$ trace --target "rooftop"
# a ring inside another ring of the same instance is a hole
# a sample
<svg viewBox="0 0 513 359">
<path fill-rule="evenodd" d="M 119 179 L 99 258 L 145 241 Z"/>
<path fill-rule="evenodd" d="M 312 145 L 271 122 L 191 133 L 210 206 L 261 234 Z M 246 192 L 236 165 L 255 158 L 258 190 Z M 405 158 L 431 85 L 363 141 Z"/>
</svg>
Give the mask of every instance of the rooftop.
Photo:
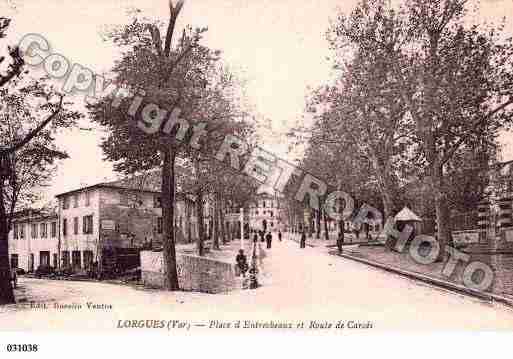
<svg viewBox="0 0 513 359">
<path fill-rule="evenodd" d="M 146 173 L 119 180 L 107 182 L 103 182 L 79 188 L 69 191 L 57 194 L 57 198 L 78 192 L 99 188 L 107 188 L 121 190 L 135 191 L 159 194 L 161 193 L 161 178 L 160 171 L 153 171 Z M 184 195 L 180 193 L 177 193 L 177 198 Z"/>
</svg>

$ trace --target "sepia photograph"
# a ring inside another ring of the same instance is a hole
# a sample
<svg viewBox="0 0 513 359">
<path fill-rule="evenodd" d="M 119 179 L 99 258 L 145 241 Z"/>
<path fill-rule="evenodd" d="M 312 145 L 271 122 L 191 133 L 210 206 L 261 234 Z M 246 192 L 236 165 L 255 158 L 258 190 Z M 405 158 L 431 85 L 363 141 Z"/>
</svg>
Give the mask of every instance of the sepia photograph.
<svg viewBox="0 0 513 359">
<path fill-rule="evenodd" d="M 172 342 L 181 336 L 198 337 L 181 355 L 197 356 L 190 346 L 209 349 L 213 334 L 228 337 L 236 356 L 276 335 L 290 336 L 291 345 L 316 336 L 335 338 L 341 346 L 350 341 L 360 350 L 378 350 L 388 334 L 444 335 L 446 343 L 465 341 L 469 351 L 478 333 L 493 333 L 510 343 L 513 324 L 513 1 L 503 0 L 0 0 L 0 354 L 27 353 L 51 356 L 74 352 L 79 342 L 63 340 L 63 334 L 103 335 L 96 344 L 121 335 L 126 357 L 132 357 L 131 346 L 162 337 Z M 59 348 L 36 334 L 55 335 L 65 347 Z M 99 344 L 82 350 L 86 356 L 104 352 Z M 238 336 L 248 336 L 248 344 L 235 343 Z M 439 339 L 423 337 L 422 346 Z"/>
</svg>

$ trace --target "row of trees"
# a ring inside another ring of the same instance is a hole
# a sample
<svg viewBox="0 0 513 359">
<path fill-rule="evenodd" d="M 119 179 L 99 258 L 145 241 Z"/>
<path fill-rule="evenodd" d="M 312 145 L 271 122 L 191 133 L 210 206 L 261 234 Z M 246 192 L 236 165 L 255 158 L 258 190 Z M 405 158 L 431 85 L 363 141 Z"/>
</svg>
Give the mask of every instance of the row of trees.
<svg viewBox="0 0 513 359">
<path fill-rule="evenodd" d="M 143 94 L 144 103 L 156 103 L 162 109 L 170 111 L 178 108 L 190 127 L 178 125 L 171 129 L 164 129 L 164 122 L 156 134 L 147 134 L 136 124 L 142 117 L 140 111 L 131 117 L 128 101 L 123 101 L 120 106 L 112 106 L 112 96 L 108 96 L 86 105 L 92 120 L 106 129 L 108 134 L 101 143 L 106 159 L 114 162 L 116 170 L 128 176 L 139 175 L 143 178 L 158 169 L 162 198 L 166 289 L 178 290 L 178 281 L 176 265 L 174 217 L 177 181 L 181 192 L 193 197 L 199 225 L 198 253 L 203 256 L 205 238 L 204 227 L 204 205 L 208 199 L 214 203 L 214 248 L 229 238 L 231 233 L 225 225 L 224 209 L 228 207 L 241 207 L 256 193 L 257 183 L 214 160 L 214 156 L 227 133 L 246 140 L 249 147 L 255 146 L 254 124 L 248 118 L 243 99 L 241 82 L 222 64 L 220 52 L 200 44 L 201 36 L 208 29 L 186 27 L 179 36 L 175 32 L 176 23 L 184 3 L 180 0 L 175 4 L 170 0 L 168 23 L 139 18 L 136 11 L 132 23 L 112 29 L 106 36 L 121 50 L 121 57 L 110 73 L 113 80 L 135 94 Z M 0 304 L 15 302 L 9 281 L 10 275 L 8 248 L 8 235 L 15 210 L 35 201 L 34 189 L 46 184 L 57 160 L 67 158 L 66 153 L 55 147 L 54 134 L 60 129 L 72 126 L 84 115 L 69 109 L 71 104 L 44 79 L 34 79 L 30 77 L 18 49 L 13 46 L 0 61 L 9 64 L 0 75 L 1 116 L 0 129 L 0 157 L 1 161 L 0 202 Z M 202 137 L 199 146 L 189 146 L 194 126 L 204 123 L 209 136 Z M 4 38 L 11 19 L 0 18 L 0 39 Z M 177 157 L 182 161 L 180 174 L 176 170 Z"/>
<path fill-rule="evenodd" d="M 365 199 L 383 210 L 385 218 L 392 217 L 403 203 L 419 202 L 427 198 L 424 215 L 435 214 L 438 227 L 437 237 L 443 249 L 450 238 L 450 211 L 474 207 L 484 194 L 487 183 L 486 169 L 498 158 L 497 133 L 511 124 L 513 107 L 513 48 L 511 40 L 506 37 L 501 27 L 468 24 L 467 0 L 408 0 L 394 9 L 385 0 L 362 0 L 349 15 L 339 14 L 326 33 L 333 55 L 333 67 L 337 75 L 330 84 L 317 89 L 309 96 L 307 111 L 315 119 L 312 127 L 298 129 L 297 133 L 306 138 L 308 144 L 306 154 L 302 164 L 312 172 L 336 184 L 357 198 L 371 193 L 373 187 L 378 196 Z"/>
<path fill-rule="evenodd" d="M 33 190 L 47 184 L 58 160 L 67 158 L 67 154 L 55 146 L 54 135 L 58 130 L 72 126 L 81 118 L 81 114 L 70 109 L 71 103 L 64 100 L 63 96 L 51 86 L 45 78 L 37 79 L 31 78 L 17 47 L 8 48 L 8 54 L 0 57 L 0 64 L 8 65 L 0 75 L 0 242 L 0 304 L 14 303 L 14 297 L 10 282 L 10 267 L 8 251 L 8 236 L 15 210 L 32 203 L 40 197 Z M 0 17 L 0 39 L 4 39 L 11 22 L 8 18 Z"/>
<path fill-rule="evenodd" d="M 178 290 L 178 280 L 176 264 L 174 217 L 178 176 L 176 169 L 177 157 L 183 161 L 181 168 L 186 170 L 181 176 L 180 191 L 194 197 L 199 225 L 198 253 L 203 256 L 205 236 L 204 227 L 204 204 L 207 199 L 212 199 L 215 206 L 213 242 L 213 248 L 219 249 L 220 238 L 225 238 L 228 231 L 225 224 L 223 207 L 242 204 L 255 190 L 255 183 L 214 160 L 215 155 L 226 135 L 231 134 L 247 140 L 248 145 L 254 145 L 253 127 L 240 100 L 239 81 L 222 63 L 219 52 L 201 44 L 200 40 L 206 29 L 187 26 L 180 35 L 176 36 L 175 26 L 184 2 L 179 0 L 175 5 L 169 1 L 169 22 L 165 24 L 148 19 L 141 19 L 136 12 L 132 23 L 115 28 L 106 35 L 123 53 L 112 70 L 112 80 L 126 87 L 133 93 L 144 93 L 144 103 L 140 108 L 152 103 L 170 112 L 176 109 L 181 109 L 180 117 L 188 123 L 179 123 L 170 129 L 163 120 L 159 128 L 150 135 L 137 126 L 142 119 L 141 110 L 137 111 L 133 117 L 130 113 L 130 103 L 126 100 L 119 106 L 113 106 L 112 96 L 103 98 L 88 106 L 91 119 L 106 129 L 108 134 L 101 145 L 106 158 L 114 163 L 115 170 L 130 176 L 158 169 L 161 176 L 162 209 L 164 241 L 165 289 Z M 202 123 L 209 135 L 202 137 L 198 146 L 192 144 L 194 127 Z M 161 29 L 165 29 L 165 35 L 161 37 Z M 154 111 L 153 116 L 158 116 L 158 110 Z"/>
</svg>

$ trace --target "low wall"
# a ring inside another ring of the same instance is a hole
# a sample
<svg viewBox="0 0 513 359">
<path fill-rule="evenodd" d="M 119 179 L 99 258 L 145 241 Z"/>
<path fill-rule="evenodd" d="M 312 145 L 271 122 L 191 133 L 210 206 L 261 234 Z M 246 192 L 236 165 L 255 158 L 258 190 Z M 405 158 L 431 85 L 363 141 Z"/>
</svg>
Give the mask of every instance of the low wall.
<svg viewBox="0 0 513 359">
<path fill-rule="evenodd" d="M 207 293 L 220 293 L 229 291 L 238 288 L 239 286 L 235 276 L 233 265 L 223 262 L 207 258 L 197 256 L 181 254 L 177 254 L 177 266 L 179 283 L 180 289 L 187 291 L 197 291 Z M 141 272 L 142 280 L 145 285 L 158 288 L 162 288 L 164 283 L 163 260 L 163 252 L 141 251 Z"/>
</svg>

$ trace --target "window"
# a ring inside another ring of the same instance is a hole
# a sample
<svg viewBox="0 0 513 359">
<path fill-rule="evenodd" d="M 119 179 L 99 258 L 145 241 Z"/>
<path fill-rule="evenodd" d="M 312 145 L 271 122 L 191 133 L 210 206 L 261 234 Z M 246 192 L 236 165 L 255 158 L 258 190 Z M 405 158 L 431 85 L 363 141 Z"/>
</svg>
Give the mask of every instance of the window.
<svg viewBox="0 0 513 359">
<path fill-rule="evenodd" d="M 62 232 L 63 236 L 67 236 L 67 220 L 65 217 L 63 220 L 62 227 L 63 225 Z"/>
<path fill-rule="evenodd" d="M 78 217 L 74 217 L 73 220 L 73 232 L 76 236 L 78 234 L 78 230 L 79 226 Z"/>
<path fill-rule="evenodd" d="M 47 238 L 47 224 L 45 223 L 41 223 L 40 226 L 40 232 L 41 238 Z"/>
<path fill-rule="evenodd" d="M 86 234 L 92 234 L 93 232 L 93 215 L 83 216 L 83 233 Z"/>
<path fill-rule="evenodd" d="M 79 195 L 78 193 L 74 195 L 73 198 L 73 204 L 74 208 L 77 208 L 78 207 L 79 199 Z"/>
<path fill-rule="evenodd" d="M 157 232 L 158 234 L 162 234 L 163 232 L 163 219 L 162 217 L 158 217 L 157 220 Z"/>
<path fill-rule="evenodd" d="M 13 237 L 14 239 L 18 239 L 18 225 L 19 224 L 15 223 L 13 225 Z"/>
<path fill-rule="evenodd" d="M 37 238 L 38 236 L 38 228 L 37 224 L 32 224 L 31 227 L 31 237 L 33 238 Z"/>
<path fill-rule="evenodd" d="M 24 239 L 25 232 L 24 227 L 25 229 L 25 225 L 23 223 L 19 225 L 19 237 L 20 239 Z"/>
<path fill-rule="evenodd" d="M 67 196 L 66 195 L 63 199 L 63 209 L 68 209 L 69 207 L 69 197 Z"/>
<path fill-rule="evenodd" d="M 72 251 L 72 267 L 78 269 L 82 268 L 81 267 L 81 252 L 79 251 Z"/>
<path fill-rule="evenodd" d="M 51 237 L 54 238 L 56 237 L 57 231 L 57 223 L 55 222 L 51 222 Z"/>
<path fill-rule="evenodd" d="M 266 208 L 266 201 L 263 201 L 263 208 Z"/>
<path fill-rule="evenodd" d="M 162 208 L 162 201 L 160 196 L 154 195 L 154 208 Z"/>
<path fill-rule="evenodd" d="M 86 191 L 85 194 L 85 206 L 90 206 L 91 200 L 91 191 Z"/>
</svg>

